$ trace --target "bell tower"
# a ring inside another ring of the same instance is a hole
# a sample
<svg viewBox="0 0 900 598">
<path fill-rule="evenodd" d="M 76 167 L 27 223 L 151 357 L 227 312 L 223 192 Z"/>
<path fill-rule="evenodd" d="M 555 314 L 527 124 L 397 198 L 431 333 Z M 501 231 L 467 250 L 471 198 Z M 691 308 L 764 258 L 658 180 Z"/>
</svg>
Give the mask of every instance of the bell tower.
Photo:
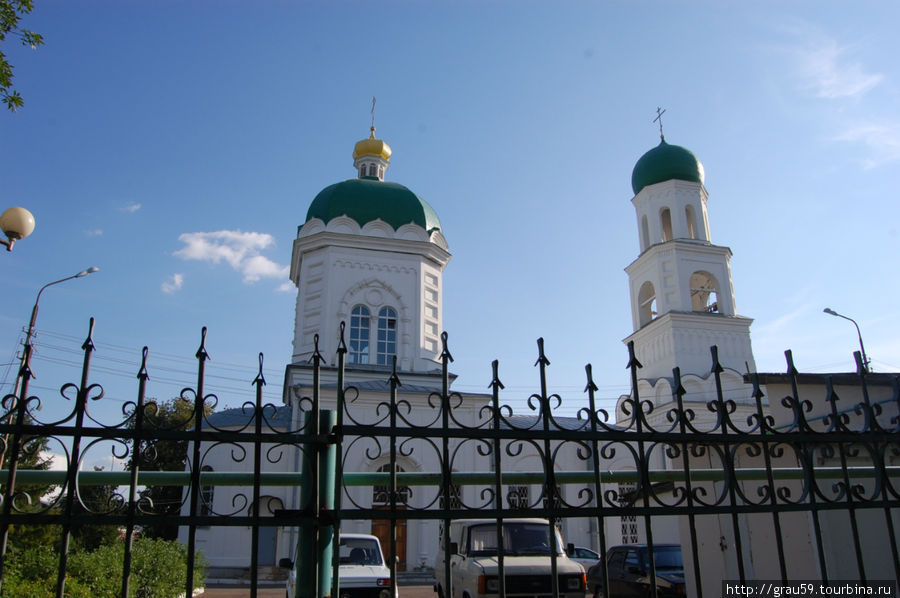
<svg viewBox="0 0 900 598">
<path fill-rule="evenodd" d="M 684 374 L 707 378 L 711 369 L 710 346 L 718 345 L 720 364 L 738 377 L 746 371 L 755 369 L 749 331 L 752 319 L 737 315 L 730 263 L 731 251 L 728 247 L 713 244 L 711 240 L 703 166 L 693 153 L 680 146 L 668 144 L 662 135 L 660 144 L 647 152 L 637 161 L 632 174 L 633 202 L 636 212 L 639 235 L 640 255 L 625 269 L 628 274 L 634 332 L 624 342 L 634 341 L 637 359 L 642 363 L 641 377 L 649 381 L 671 377 L 673 367 L 678 366 Z"/>
</svg>

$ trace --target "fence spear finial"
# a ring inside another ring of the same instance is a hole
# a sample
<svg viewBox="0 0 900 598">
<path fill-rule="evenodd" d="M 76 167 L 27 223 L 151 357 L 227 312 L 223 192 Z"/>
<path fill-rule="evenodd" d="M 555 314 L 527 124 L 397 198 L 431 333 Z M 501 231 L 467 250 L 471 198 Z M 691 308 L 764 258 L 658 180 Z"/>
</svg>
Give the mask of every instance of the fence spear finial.
<svg viewBox="0 0 900 598">
<path fill-rule="evenodd" d="M 492 362 L 492 380 L 488 387 L 495 387 L 498 389 L 503 389 L 505 388 L 499 378 L 499 361 L 495 359 Z"/>
<path fill-rule="evenodd" d="M 784 353 L 786 359 L 787 367 L 787 374 L 792 375 L 796 375 L 798 372 L 794 364 L 792 353 L 792 350 L 788 349 Z"/>
<path fill-rule="evenodd" d="M 588 392 L 590 391 L 595 392 L 599 390 L 592 377 L 592 366 L 589 362 L 585 367 L 586 374 L 587 378 L 587 383 L 584 392 Z"/>
<path fill-rule="evenodd" d="M 82 350 L 88 350 L 93 351 L 95 348 L 92 338 L 95 322 L 94 316 L 89 319 L 89 329 L 87 338 L 81 346 Z"/>
<path fill-rule="evenodd" d="M 138 373 L 136 377 L 141 380 L 148 380 L 149 376 L 146 367 L 149 350 L 147 346 L 144 346 L 142 350 L 142 358 L 140 368 Z"/>
<path fill-rule="evenodd" d="M 448 339 L 448 334 L 445 330 L 441 335 L 442 346 L 441 359 L 445 357 L 447 358 L 449 362 L 453 362 L 454 360 L 449 350 Z"/>
<path fill-rule="evenodd" d="M 259 365 L 258 373 L 256 377 L 251 384 L 260 384 L 264 386 L 267 385 L 263 373 L 263 365 L 264 357 L 262 352 L 258 353 Z"/>
<path fill-rule="evenodd" d="M 348 350 L 345 341 L 345 331 L 346 323 L 342 320 L 339 325 L 339 342 L 338 346 L 337 353 L 342 353 L 346 354 Z"/>
<path fill-rule="evenodd" d="M 626 366 L 626 369 L 629 369 L 633 367 L 640 368 L 644 367 L 642 365 L 636 357 L 634 343 L 634 341 L 629 341 L 627 345 L 629 356 L 629 360 Z"/>
<path fill-rule="evenodd" d="M 544 341 L 543 337 L 537 338 L 537 342 L 539 353 L 539 357 L 535 363 L 535 367 L 540 364 L 547 366 L 551 365 L 549 359 L 546 357 L 544 347 Z"/>
<path fill-rule="evenodd" d="M 203 326 L 201 330 L 201 343 L 195 355 L 196 359 L 210 359 L 209 355 L 205 347 L 205 342 L 207 334 L 207 327 Z"/>
</svg>

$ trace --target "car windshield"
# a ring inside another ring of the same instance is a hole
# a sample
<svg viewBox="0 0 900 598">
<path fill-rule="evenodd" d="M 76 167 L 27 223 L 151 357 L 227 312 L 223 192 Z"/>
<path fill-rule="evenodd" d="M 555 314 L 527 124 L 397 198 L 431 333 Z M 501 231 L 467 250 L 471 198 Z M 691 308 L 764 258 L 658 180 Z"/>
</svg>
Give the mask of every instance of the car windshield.
<svg viewBox="0 0 900 598">
<path fill-rule="evenodd" d="M 372 565 L 379 566 L 383 564 L 382 556 L 378 544 L 374 539 L 368 538 L 341 538 L 339 550 L 340 565 Z"/>
<path fill-rule="evenodd" d="M 506 556 L 529 555 L 549 555 L 551 550 L 550 539 L 550 527 L 546 524 L 538 522 L 530 523 L 503 523 L 503 551 Z M 497 554 L 497 528 L 495 524 L 484 524 L 471 527 L 469 533 L 469 541 L 468 552 L 469 556 L 493 556 Z M 557 531 L 554 527 L 554 548 L 559 555 L 562 543 Z"/>
</svg>

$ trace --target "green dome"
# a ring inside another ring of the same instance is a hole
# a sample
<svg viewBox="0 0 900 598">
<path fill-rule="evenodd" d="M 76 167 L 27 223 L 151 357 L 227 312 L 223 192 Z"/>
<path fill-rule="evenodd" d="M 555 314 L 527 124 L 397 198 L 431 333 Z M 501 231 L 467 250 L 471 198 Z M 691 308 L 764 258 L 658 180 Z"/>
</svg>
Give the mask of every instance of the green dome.
<svg viewBox="0 0 900 598">
<path fill-rule="evenodd" d="M 334 218 L 345 215 L 356 221 L 361 227 L 370 222 L 380 219 L 392 226 L 395 230 L 406 224 L 415 223 L 430 233 L 441 228 L 437 215 L 431 207 L 405 186 L 395 183 L 382 181 L 375 177 L 354 178 L 328 186 L 317 195 L 308 209 L 306 223 L 316 217 L 326 224 Z"/>
<path fill-rule="evenodd" d="M 664 138 L 659 145 L 645 153 L 637 162 L 632 172 L 632 186 L 635 196 L 646 186 L 673 179 L 696 182 L 703 184 L 705 176 L 703 166 L 692 152 L 680 146 L 667 144 Z"/>
</svg>

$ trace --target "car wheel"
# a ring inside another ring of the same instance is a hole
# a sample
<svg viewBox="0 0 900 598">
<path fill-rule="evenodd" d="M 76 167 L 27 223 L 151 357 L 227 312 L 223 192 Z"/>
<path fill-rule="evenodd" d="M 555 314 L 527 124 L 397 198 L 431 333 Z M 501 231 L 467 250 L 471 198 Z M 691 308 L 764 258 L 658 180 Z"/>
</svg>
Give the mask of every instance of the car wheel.
<svg viewBox="0 0 900 598">
<path fill-rule="evenodd" d="M 604 598 L 604 594 L 600 588 L 596 587 L 594 591 L 593 598 Z"/>
</svg>

